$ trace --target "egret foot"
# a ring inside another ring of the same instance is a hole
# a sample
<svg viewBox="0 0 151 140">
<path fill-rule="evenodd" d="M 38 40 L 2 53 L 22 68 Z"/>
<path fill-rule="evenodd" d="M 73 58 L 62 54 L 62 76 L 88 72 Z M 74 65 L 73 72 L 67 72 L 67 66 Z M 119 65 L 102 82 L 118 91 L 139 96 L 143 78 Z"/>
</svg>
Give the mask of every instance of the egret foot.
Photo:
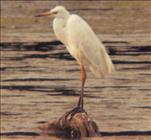
<svg viewBox="0 0 151 140">
<path fill-rule="evenodd" d="M 66 114 L 65 112 L 65 118 L 68 119 L 72 119 L 72 118 L 76 113 L 85 112 L 84 109 L 78 106 L 72 109 L 72 110 L 67 112 Z"/>
<path fill-rule="evenodd" d="M 85 110 L 80 108 L 81 107 L 77 107 L 69 111 L 63 115 L 63 116 L 58 119 L 47 123 L 40 127 L 41 130 L 43 130 L 43 133 L 49 135 L 53 135 L 66 138 L 73 139 L 80 139 L 82 137 L 90 137 L 97 136 L 98 134 L 98 128 L 95 122 L 91 119 L 89 117 L 86 111 Z"/>
</svg>

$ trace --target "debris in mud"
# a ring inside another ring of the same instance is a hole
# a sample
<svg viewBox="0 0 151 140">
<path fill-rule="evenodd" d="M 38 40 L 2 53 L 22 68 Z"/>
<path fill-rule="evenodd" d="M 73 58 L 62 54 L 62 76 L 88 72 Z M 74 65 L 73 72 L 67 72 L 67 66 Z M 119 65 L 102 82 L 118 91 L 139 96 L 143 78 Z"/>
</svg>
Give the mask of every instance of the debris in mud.
<svg viewBox="0 0 151 140">
<path fill-rule="evenodd" d="M 74 108 L 74 109 L 66 113 L 61 117 L 58 119 L 51 121 L 48 122 L 44 124 L 39 127 L 42 131 L 43 134 L 49 135 L 53 135 L 61 137 L 69 138 L 71 139 L 83 137 L 91 137 L 98 136 L 98 128 L 95 122 L 91 119 L 89 117 L 86 111 L 85 110 L 81 110 L 78 108 Z"/>
</svg>

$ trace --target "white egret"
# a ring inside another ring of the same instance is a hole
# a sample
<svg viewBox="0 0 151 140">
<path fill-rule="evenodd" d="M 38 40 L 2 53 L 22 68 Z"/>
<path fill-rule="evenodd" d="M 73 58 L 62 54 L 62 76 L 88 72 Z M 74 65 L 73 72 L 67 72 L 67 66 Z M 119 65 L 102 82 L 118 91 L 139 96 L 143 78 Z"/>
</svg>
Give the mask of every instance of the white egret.
<svg viewBox="0 0 151 140">
<path fill-rule="evenodd" d="M 80 71 L 81 87 L 81 91 L 79 100 L 77 108 L 83 109 L 83 101 L 84 87 L 86 79 L 86 66 L 88 66 L 93 73 L 102 77 L 106 76 L 114 70 L 114 67 L 112 62 L 104 46 L 98 38 L 94 32 L 84 19 L 79 16 L 75 14 L 70 14 L 70 13 L 65 7 L 61 6 L 58 6 L 53 9 L 47 12 L 39 14 L 35 17 L 47 16 L 51 15 L 55 17 L 53 21 L 53 29 L 57 37 L 66 47 L 69 52 L 77 61 L 80 66 Z"/>
</svg>

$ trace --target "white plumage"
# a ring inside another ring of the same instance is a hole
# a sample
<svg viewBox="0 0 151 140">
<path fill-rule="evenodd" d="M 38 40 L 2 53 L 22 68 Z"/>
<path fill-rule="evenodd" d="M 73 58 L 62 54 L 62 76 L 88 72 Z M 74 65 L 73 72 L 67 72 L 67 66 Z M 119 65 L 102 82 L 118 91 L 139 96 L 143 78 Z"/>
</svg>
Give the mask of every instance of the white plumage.
<svg viewBox="0 0 151 140">
<path fill-rule="evenodd" d="M 82 55 L 84 59 L 84 64 L 88 65 L 88 66 L 92 71 L 94 74 L 98 74 L 102 76 L 104 76 L 109 73 L 113 71 L 114 69 L 112 62 L 107 53 L 103 45 L 90 27 L 82 18 L 76 15 L 71 15 L 67 23 L 67 36 L 68 36 L 67 40 L 69 48 L 77 48 L 73 50 L 76 50 L 76 53 L 80 53 L 80 55 Z M 74 54 L 72 55 L 78 60 L 77 56 Z M 70 49 L 69 50 L 70 53 Z"/>
<path fill-rule="evenodd" d="M 103 44 L 100 41 L 94 32 L 84 19 L 83 19 L 79 16 L 74 14 L 70 14 L 64 7 L 60 6 L 55 8 L 50 12 L 54 12 L 57 11 L 62 13 L 58 14 L 56 14 L 53 23 L 53 28 L 55 33 L 57 37 L 67 48 L 70 53 L 78 62 L 80 65 L 81 59 L 80 61 L 80 57 L 83 57 L 84 63 L 84 65 L 88 66 L 92 72 L 96 75 L 101 75 L 99 76 L 103 77 L 110 73 L 114 70 L 114 67 L 110 58 L 105 49 Z"/>
<path fill-rule="evenodd" d="M 53 28 L 55 33 L 57 37 L 67 48 L 67 49 L 70 53 L 78 62 L 80 66 L 81 74 L 82 88 L 78 105 L 78 107 L 83 108 L 83 95 L 84 85 L 86 78 L 86 74 L 85 67 L 88 66 L 93 73 L 102 77 L 106 76 L 114 70 L 114 67 L 112 62 L 104 46 L 98 38 L 94 32 L 84 19 L 83 19 L 79 16 L 74 14 L 70 14 L 68 10 L 67 10 L 62 6 L 58 6 L 53 9 L 45 13 L 40 14 L 37 16 L 41 16 L 52 15 L 56 18 L 53 21 Z"/>
</svg>

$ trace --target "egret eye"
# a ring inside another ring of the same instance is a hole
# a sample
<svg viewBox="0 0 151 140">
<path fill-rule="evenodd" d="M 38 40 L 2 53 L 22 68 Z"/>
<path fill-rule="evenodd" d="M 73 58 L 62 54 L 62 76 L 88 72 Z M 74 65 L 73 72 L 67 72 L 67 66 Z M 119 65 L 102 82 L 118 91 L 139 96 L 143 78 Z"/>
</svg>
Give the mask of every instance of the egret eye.
<svg viewBox="0 0 151 140">
<path fill-rule="evenodd" d="M 56 11 L 52 13 L 54 14 L 55 15 L 59 12 Z"/>
</svg>

